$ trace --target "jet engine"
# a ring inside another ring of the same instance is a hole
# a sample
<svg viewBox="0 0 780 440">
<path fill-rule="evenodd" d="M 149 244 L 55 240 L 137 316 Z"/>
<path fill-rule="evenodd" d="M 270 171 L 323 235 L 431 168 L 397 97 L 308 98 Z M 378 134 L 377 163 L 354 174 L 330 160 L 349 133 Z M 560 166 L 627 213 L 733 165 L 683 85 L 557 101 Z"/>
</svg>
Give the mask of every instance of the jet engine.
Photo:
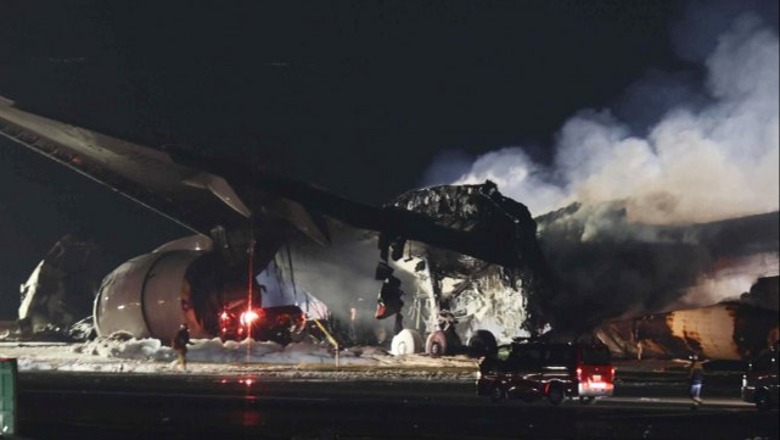
<svg viewBox="0 0 780 440">
<path fill-rule="evenodd" d="M 180 239 L 167 244 L 150 253 L 131 259 L 106 276 L 95 299 L 93 314 L 97 336 L 106 336 L 118 331 L 127 332 L 137 338 L 157 338 L 165 342 L 171 341 L 182 323 L 186 323 L 193 338 L 205 338 L 242 339 L 250 335 L 255 339 L 272 340 L 284 344 L 289 343 L 291 332 L 299 332 L 305 322 L 305 315 L 297 305 L 279 305 L 263 308 L 261 287 L 253 276 L 252 293 L 248 292 L 248 276 L 246 267 L 229 264 L 220 252 L 215 252 L 212 240 L 200 235 Z"/>
<path fill-rule="evenodd" d="M 168 342 L 175 334 L 180 324 L 187 323 L 194 337 L 204 337 L 204 329 L 195 318 L 191 299 L 192 290 L 185 277 L 187 270 L 193 262 L 204 254 L 203 252 L 180 250 L 176 251 L 151 253 L 137 257 L 121 265 L 105 277 L 95 300 L 94 315 L 96 329 L 98 336 L 105 336 L 120 330 L 129 332 L 138 338 L 155 337 Z"/>
</svg>

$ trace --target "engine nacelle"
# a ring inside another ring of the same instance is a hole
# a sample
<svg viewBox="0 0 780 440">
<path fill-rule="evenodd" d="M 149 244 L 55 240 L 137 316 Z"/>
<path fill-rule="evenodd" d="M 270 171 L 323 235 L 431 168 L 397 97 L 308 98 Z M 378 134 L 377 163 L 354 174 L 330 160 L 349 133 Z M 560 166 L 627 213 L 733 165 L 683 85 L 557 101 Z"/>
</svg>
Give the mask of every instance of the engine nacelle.
<svg viewBox="0 0 780 440">
<path fill-rule="evenodd" d="M 106 336 L 116 331 L 127 331 L 137 338 L 157 338 L 168 344 L 176 333 L 180 324 L 187 323 L 194 338 L 214 336 L 207 333 L 196 318 L 192 300 L 192 289 L 186 278 L 187 270 L 196 260 L 210 252 L 190 250 L 171 250 L 154 252 L 134 258 L 118 267 L 104 278 L 94 304 L 94 320 L 98 336 Z"/>
</svg>

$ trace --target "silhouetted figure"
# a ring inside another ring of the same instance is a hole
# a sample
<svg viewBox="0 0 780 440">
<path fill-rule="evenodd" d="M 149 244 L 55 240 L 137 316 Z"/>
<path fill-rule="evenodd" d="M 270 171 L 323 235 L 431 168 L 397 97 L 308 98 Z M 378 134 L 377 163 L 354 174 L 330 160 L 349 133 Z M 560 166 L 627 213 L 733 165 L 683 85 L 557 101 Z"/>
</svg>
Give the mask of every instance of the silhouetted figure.
<svg viewBox="0 0 780 440">
<path fill-rule="evenodd" d="M 694 403 L 694 408 L 698 407 L 702 403 L 702 399 L 700 397 L 703 380 L 703 368 L 702 364 L 699 360 L 697 355 L 691 355 L 691 361 L 687 368 L 688 374 L 689 390 L 689 394 Z"/>
<path fill-rule="evenodd" d="M 187 345 L 191 344 L 190 339 L 189 330 L 187 324 L 181 324 L 172 342 L 172 346 L 178 357 L 177 364 L 185 371 L 187 362 L 186 357 L 188 349 Z"/>
</svg>

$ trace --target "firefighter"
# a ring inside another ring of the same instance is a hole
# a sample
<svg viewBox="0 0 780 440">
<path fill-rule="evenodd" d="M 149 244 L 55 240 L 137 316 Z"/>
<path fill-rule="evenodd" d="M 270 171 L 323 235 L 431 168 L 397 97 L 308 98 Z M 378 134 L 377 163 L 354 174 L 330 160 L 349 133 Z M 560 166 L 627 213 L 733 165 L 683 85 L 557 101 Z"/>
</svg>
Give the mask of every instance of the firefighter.
<svg viewBox="0 0 780 440">
<path fill-rule="evenodd" d="M 172 346 L 178 357 L 177 360 L 177 365 L 181 367 L 182 370 L 186 370 L 187 362 L 186 357 L 188 349 L 187 345 L 191 344 L 190 340 L 189 329 L 186 323 L 182 323 L 172 341 Z"/>
</svg>

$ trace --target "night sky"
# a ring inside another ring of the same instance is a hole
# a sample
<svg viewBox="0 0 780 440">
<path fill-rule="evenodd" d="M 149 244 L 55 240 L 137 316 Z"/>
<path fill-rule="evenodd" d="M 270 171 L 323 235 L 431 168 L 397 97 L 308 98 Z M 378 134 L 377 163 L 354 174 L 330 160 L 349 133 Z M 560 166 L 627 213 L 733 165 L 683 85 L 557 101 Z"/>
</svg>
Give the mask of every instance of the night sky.
<svg viewBox="0 0 780 440">
<path fill-rule="evenodd" d="M 494 149 L 522 144 L 535 162 L 548 163 L 554 156 L 550 146 L 564 121 L 583 108 L 612 108 L 616 114 L 636 112 L 636 106 L 626 106 L 632 84 L 650 74 L 701 76 L 701 68 L 673 46 L 671 36 L 686 13 L 703 4 L 672 1 L 537 1 L 259 2 L 189 1 L 143 2 L 0 0 L 0 92 L 26 110 L 151 146 L 176 145 L 247 161 L 259 168 L 316 183 L 348 197 L 378 205 L 407 190 L 459 177 L 457 168 L 430 178 L 429 167 L 443 155 L 467 161 Z M 16 316 L 18 289 L 47 250 L 64 234 L 78 230 L 92 237 L 116 265 L 187 232 L 101 186 L 2 137 L 0 153 L 0 320 Z M 642 131 L 642 115 L 633 114 L 634 129 Z"/>
</svg>

